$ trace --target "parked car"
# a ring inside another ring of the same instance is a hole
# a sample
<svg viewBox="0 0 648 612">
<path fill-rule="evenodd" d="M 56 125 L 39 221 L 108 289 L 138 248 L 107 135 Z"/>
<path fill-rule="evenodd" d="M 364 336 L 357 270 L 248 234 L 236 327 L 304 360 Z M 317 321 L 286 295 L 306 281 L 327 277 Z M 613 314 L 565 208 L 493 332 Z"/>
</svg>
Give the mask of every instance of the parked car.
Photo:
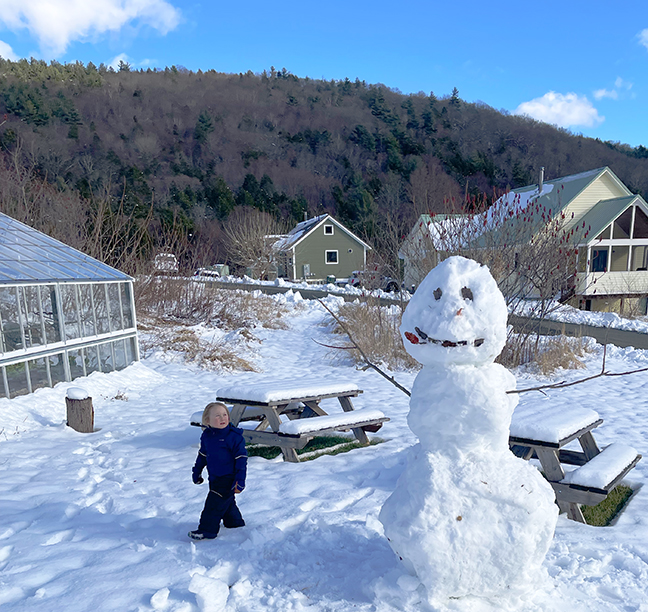
<svg viewBox="0 0 648 612">
<path fill-rule="evenodd" d="M 217 279 L 221 277 L 220 271 L 214 269 L 206 268 L 198 268 L 194 274 L 195 280 L 204 280 Z"/>
<path fill-rule="evenodd" d="M 177 273 L 179 269 L 178 261 L 174 253 L 158 253 L 154 259 L 154 273 L 157 275 L 169 275 Z"/>
<path fill-rule="evenodd" d="M 348 284 L 354 287 L 365 287 L 369 289 L 378 288 L 388 292 L 396 292 L 400 290 L 400 285 L 398 281 L 392 277 L 379 275 L 374 273 L 362 271 L 353 271 L 351 277 L 349 277 Z"/>
</svg>

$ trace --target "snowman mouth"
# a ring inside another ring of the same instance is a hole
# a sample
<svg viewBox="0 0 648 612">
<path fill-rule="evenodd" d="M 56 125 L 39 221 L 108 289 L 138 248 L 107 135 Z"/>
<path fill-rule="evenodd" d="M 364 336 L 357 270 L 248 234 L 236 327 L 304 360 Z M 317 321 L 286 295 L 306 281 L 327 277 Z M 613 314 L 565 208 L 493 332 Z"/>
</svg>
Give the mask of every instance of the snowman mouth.
<svg viewBox="0 0 648 612">
<path fill-rule="evenodd" d="M 417 327 L 415 327 L 416 334 L 409 332 L 405 332 L 406 338 L 413 344 L 426 344 L 430 343 L 446 347 L 471 346 L 478 347 L 484 343 L 484 338 L 478 338 L 472 341 L 465 340 L 455 341 L 434 339 L 430 337 Z"/>
</svg>

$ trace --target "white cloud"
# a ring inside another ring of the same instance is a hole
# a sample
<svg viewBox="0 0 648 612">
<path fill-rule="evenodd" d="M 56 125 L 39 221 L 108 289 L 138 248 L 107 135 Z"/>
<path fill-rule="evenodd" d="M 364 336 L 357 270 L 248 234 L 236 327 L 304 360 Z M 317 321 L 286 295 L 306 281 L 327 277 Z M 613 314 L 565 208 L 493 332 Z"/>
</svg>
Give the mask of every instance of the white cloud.
<svg viewBox="0 0 648 612">
<path fill-rule="evenodd" d="M 574 93 L 562 94 L 551 91 L 541 97 L 521 104 L 513 113 L 519 115 L 527 115 L 535 119 L 563 127 L 572 127 L 577 126 L 594 127 L 599 125 L 606 119 L 599 115 L 597 110 L 585 96 L 580 96 Z"/>
<path fill-rule="evenodd" d="M 618 99 L 618 91 L 614 90 L 599 89 L 599 90 L 594 91 L 593 96 L 598 100 L 603 98 Z"/>
<path fill-rule="evenodd" d="M 128 55 L 124 53 L 121 53 L 111 60 L 111 61 L 107 64 L 113 68 L 113 69 L 118 70 L 120 62 L 121 61 L 125 62 L 123 63 L 132 64 L 129 61 Z"/>
<path fill-rule="evenodd" d="M 0 57 L 1 57 L 7 60 L 16 61 L 18 58 L 14 52 L 11 46 L 4 42 L 0 40 Z"/>
<path fill-rule="evenodd" d="M 628 90 L 632 89 L 633 85 L 633 83 L 626 81 L 620 77 L 616 77 L 618 78 L 615 81 L 615 88 L 620 89 L 624 89 Z"/>
<path fill-rule="evenodd" d="M 177 26 L 180 19 L 180 11 L 165 0 L 3 0 L 0 12 L 0 24 L 13 32 L 26 28 L 38 41 L 43 51 L 54 57 L 62 55 L 71 42 L 91 40 L 103 34 L 117 31 L 126 25 L 135 22 L 147 25 L 165 34 Z"/>
<path fill-rule="evenodd" d="M 630 91 L 633 87 L 633 83 L 626 81 L 620 77 L 616 77 L 614 84 L 614 88 L 609 90 L 605 88 L 593 91 L 594 97 L 598 100 L 604 98 L 608 98 L 616 100 L 626 91 Z"/>
<path fill-rule="evenodd" d="M 648 28 L 646 28 L 639 33 L 638 36 L 640 44 L 647 48 L 648 50 Z"/>
</svg>

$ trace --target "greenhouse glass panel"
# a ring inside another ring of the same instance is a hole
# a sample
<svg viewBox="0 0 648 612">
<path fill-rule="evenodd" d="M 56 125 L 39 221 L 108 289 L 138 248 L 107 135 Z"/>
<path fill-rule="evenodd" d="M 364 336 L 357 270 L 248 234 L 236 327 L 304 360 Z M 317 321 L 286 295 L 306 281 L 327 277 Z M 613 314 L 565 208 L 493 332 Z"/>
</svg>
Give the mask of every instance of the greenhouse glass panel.
<svg viewBox="0 0 648 612">
<path fill-rule="evenodd" d="M 108 315 L 108 306 L 106 300 L 105 288 L 103 284 L 94 284 L 92 288 L 97 326 L 97 333 L 100 334 L 107 333 L 110 331 Z"/>
<path fill-rule="evenodd" d="M 56 306 L 56 294 L 54 285 L 42 285 L 40 289 L 46 336 L 46 343 L 52 343 L 61 341 L 60 326 L 58 316 L 58 309 Z"/>
<path fill-rule="evenodd" d="M 101 370 L 103 372 L 110 372 L 114 370 L 114 362 L 111 347 L 111 343 L 103 343 L 98 346 L 100 358 Z"/>
<path fill-rule="evenodd" d="M 43 322 L 41 314 L 41 307 L 39 297 L 39 286 L 26 286 L 22 288 L 22 303 L 24 307 L 25 321 L 24 319 L 25 329 L 25 337 L 27 346 L 35 346 L 45 344 L 45 339 L 43 333 Z"/>
<path fill-rule="evenodd" d="M 131 364 L 135 361 L 136 351 L 136 347 L 135 345 L 136 339 L 132 337 L 125 339 L 126 357 L 127 364 Z"/>
<path fill-rule="evenodd" d="M 66 339 L 75 339 L 83 336 L 81 328 L 77 306 L 75 285 L 64 284 L 60 286 L 61 304 L 62 314 L 63 312 L 65 335 Z"/>
<path fill-rule="evenodd" d="M 83 359 L 82 349 L 76 350 L 68 350 L 68 359 L 71 377 L 73 379 L 75 379 L 84 376 L 85 374 L 83 366 Z"/>
<path fill-rule="evenodd" d="M 92 286 L 87 284 L 83 284 L 78 286 L 80 302 L 80 313 L 83 331 L 83 336 L 91 336 L 96 335 L 94 310 L 92 296 Z"/>
<path fill-rule="evenodd" d="M 4 398 L 8 397 L 6 391 L 5 383 L 4 382 L 4 378 L 6 375 L 4 366 L 0 367 L 0 376 L 1 374 L 0 383 L 0 398 Z"/>
<path fill-rule="evenodd" d="M 120 330 L 124 327 L 122 323 L 121 310 L 119 298 L 119 287 L 117 283 L 111 283 L 107 285 L 108 291 L 108 299 L 110 322 L 112 331 Z"/>
<path fill-rule="evenodd" d="M 50 386 L 50 381 L 48 376 L 45 358 L 34 359 L 29 361 L 29 373 L 31 381 L 32 390 Z"/>
<path fill-rule="evenodd" d="M 10 398 L 29 393 L 29 389 L 27 385 L 26 370 L 25 362 L 15 364 L 6 366 L 7 381 L 9 386 Z"/>
<path fill-rule="evenodd" d="M 59 353 L 57 354 L 51 355 L 47 358 L 49 359 L 50 370 L 52 381 L 52 386 L 53 386 L 60 382 L 64 382 L 66 379 L 64 365 L 64 353 Z"/>
<path fill-rule="evenodd" d="M 18 307 L 16 287 L 6 287 L 0 287 L 0 318 L 2 322 L 2 344 L 3 352 L 9 352 L 18 349 L 23 348 L 23 344 L 20 325 L 18 318 Z"/>
<path fill-rule="evenodd" d="M 113 343 L 113 347 L 115 356 L 115 370 L 121 370 L 128 366 L 128 362 L 126 361 L 126 357 L 125 340 L 118 340 Z"/>
<path fill-rule="evenodd" d="M 83 349 L 83 353 L 85 361 L 87 376 L 93 372 L 100 371 L 99 367 L 98 350 L 97 346 L 91 346 Z"/>
<path fill-rule="evenodd" d="M 131 287 L 130 283 L 120 283 L 121 287 L 121 300 L 124 319 L 124 327 L 129 328 L 134 327 L 134 322 L 131 307 Z"/>
</svg>

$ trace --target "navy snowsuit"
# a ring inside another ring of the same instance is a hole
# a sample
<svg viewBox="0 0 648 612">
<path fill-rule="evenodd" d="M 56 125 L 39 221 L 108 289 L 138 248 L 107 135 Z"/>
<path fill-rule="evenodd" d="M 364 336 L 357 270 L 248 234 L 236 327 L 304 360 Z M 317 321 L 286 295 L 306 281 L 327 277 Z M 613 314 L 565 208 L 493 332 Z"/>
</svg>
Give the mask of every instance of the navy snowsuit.
<svg viewBox="0 0 648 612">
<path fill-rule="evenodd" d="M 215 535 L 219 532 L 221 519 L 225 527 L 231 528 L 246 525 L 236 504 L 234 490 L 235 485 L 242 491 L 245 486 L 247 454 L 241 429 L 229 425 L 222 429 L 207 427 L 202 433 L 199 452 L 192 473 L 194 483 L 200 483 L 203 469 L 207 467 L 209 479 L 209 492 L 201 515 L 198 529 L 203 532 Z"/>
</svg>

